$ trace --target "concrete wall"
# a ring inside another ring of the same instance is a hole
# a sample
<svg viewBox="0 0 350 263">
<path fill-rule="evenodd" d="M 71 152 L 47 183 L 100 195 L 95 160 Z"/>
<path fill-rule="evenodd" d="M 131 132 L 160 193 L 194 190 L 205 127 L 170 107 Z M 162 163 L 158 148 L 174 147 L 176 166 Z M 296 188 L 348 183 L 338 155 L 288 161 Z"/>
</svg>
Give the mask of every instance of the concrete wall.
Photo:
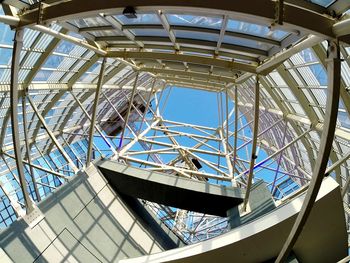
<svg viewBox="0 0 350 263">
<path fill-rule="evenodd" d="M 162 239 L 150 230 L 149 222 L 145 224 L 110 187 L 105 180 L 98 172 L 95 167 L 90 167 L 87 172 L 89 176 L 82 174 L 77 176 L 38 205 L 39 210 L 39 217 L 33 215 L 15 222 L 11 226 L 0 233 L 1 260 L 23 263 L 27 262 L 116 262 L 121 259 L 159 252 L 180 245 L 181 241 L 175 236 L 163 235 Z M 40 211 L 43 216 L 40 217 Z"/>
</svg>

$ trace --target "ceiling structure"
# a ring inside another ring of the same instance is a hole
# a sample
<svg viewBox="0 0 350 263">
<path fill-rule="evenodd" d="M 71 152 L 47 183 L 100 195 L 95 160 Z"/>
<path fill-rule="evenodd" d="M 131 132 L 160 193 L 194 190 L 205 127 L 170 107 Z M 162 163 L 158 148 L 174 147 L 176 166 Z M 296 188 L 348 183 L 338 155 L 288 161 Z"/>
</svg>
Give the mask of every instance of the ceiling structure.
<svg viewBox="0 0 350 263">
<path fill-rule="evenodd" d="M 0 225 L 5 227 L 22 215 L 79 171 L 89 165 L 94 158 L 112 158 L 148 169 L 165 171 L 193 179 L 234 185 L 247 189 L 247 201 L 251 184 L 259 178 L 266 181 L 277 203 L 282 204 L 295 192 L 308 189 L 308 197 L 281 255 L 286 254 L 295 241 L 313 203 L 324 174 L 333 176 L 341 186 L 347 223 L 350 216 L 348 190 L 349 181 L 350 105 L 350 3 L 346 0 L 281 0 L 277 1 L 263 0 L 236 1 L 234 5 L 225 0 L 211 1 L 131 1 L 137 14 L 123 14 L 124 8 L 132 4 L 127 1 L 53 1 L 33 1 L 3 0 L 0 18 L 0 85 L 1 123 L 0 146 L 2 155 L 0 177 Z M 213 127 L 164 119 L 162 112 L 172 88 L 187 87 L 217 94 L 219 127 Z M 227 231 L 226 219 L 184 211 L 145 202 L 167 224 L 189 244 Z M 122 128 L 112 136 L 107 130 L 117 124 Z M 201 169 L 194 164 L 193 158 L 202 165 Z"/>
</svg>

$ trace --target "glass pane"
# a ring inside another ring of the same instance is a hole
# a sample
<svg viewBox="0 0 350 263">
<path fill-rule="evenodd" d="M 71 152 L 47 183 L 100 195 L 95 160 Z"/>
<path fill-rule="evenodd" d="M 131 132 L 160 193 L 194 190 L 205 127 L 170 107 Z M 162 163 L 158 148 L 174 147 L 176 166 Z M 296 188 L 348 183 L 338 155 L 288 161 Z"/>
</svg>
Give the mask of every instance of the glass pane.
<svg viewBox="0 0 350 263">
<path fill-rule="evenodd" d="M 57 68 L 64 59 L 64 57 L 56 55 L 53 55 L 49 57 L 43 67 L 56 68 Z"/>
<path fill-rule="evenodd" d="M 124 35 L 121 31 L 111 30 L 97 30 L 99 31 L 94 31 L 88 32 L 91 34 L 95 36 L 95 37 L 110 36 L 124 36 Z"/>
<path fill-rule="evenodd" d="M 337 0 L 311 0 L 311 2 L 322 6 L 327 7 L 329 6 Z"/>
<path fill-rule="evenodd" d="M 100 17 L 96 17 L 94 18 L 86 18 L 82 19 L 72 20 L 69 22 L 76 26 L 80 28 L 90 27 L 99 26 L 105 26 L 110 24 L 104 19 Z"/>
<path fill-rule="evenodd" d="M 0 33 L 1 31 L 0 38 L 0 44 L 4 44 L 11 45 L 13 44 L 14 32 L 15 31 L 11 31 L 10 27 L 4 24 L 0 23 Z"/>
<path fill-rule="evenodd" d="M 201 40 L 211 41 L 215 42 L 218 41 L 219 35 L 215 34 L 211 34 L 205 33 L 195 32 L 178 30 L 174 30 L 174 31 L 176 38 L 183 38 Z"/>
<path fill-rule="evenodd" d="M 327 84 L 327 75 L 322 65 L 318 64 L 314 65 L 311 65 L 310 68 L 313 73 L 317 79 L 319 81 L 320 85 L 326 86 Z"/>
<path fill-rule="evenodd" d="M 269 50 L 272 46 L 265 43 L 259 42 L 252 40 L 241 38 L 229 36 L 224 36 L 223 41 L 223 43 L 233 44 L 234 45 L 245 46 L 253 48 L 265 50 L 265 51 Z"/>
<path fill-rule="evenodd" d="M 161 23 L 157 15 L 155 14 L 137 14 L 137 18 L 127 18 L 127 17 L 123 15 L 119 15 L 115 16 L 121 23 L 125 25 L 132 24 L 161 24 Z"/>
<path fill-rule="evenodd" d="M 0 65 L 9 65 L 12 57 L 12 49 L 2 48 L 0 48 Z"/>
<path fill-rule="evenodd" d="M 209 17 L 190 15 L 186 15 L 168 14 L 166 16 L 168 20 L 171 25 L 178 25 L 189 26 L 204 27 L 218 29 L 220 29 L 222 24 L 222 18 L 214 17 Z"/>
<path fill-rule="evenodd" d="M 228 31 L 232 31 L 237 32 L 249 34 L 263 37 L 277 40 L 281 40 L 286 37 L 289 33 L 284 31 L 278 30 L 272 30 L 268 27 L 266 26 L 243 22 L 230 19 L 228 20 L 227 29 Z"/>
<path fill-rule="evenodd" d="M 55 52 L 63 53 L 65 54 L 69 54 L 76 46 L 73 44 L 67 41 L 61 41 L 55 50 Z"/>
<path fill-rule="evenodd" d="M 132 29 L 134 30 L 129 30 L 136 36 L 153 36 L 168 37 L 168 33 L 164 30 L 154 29 Z"/>
<path fill-rule="evenodd" d="M 42 70 L 40 70 L 35 77 L 33 81 L 47 81 L 48 79 L 52 73 L 52 71 Z"/>
</svg>

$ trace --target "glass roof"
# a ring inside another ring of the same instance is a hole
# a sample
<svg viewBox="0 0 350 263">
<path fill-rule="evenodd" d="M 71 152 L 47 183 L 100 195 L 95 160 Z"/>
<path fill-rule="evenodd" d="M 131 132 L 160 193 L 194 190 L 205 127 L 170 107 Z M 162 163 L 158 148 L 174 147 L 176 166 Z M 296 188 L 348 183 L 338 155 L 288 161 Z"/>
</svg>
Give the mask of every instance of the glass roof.
<svg viewBox="0 0 350 263">
<path fill-rule="evenodd" d="M 102 91 L 97 110 L 97 127 L 93 141 L 93 160 L 114 156 L 114 151 L 133 141 L 137 135 L 149 128 L 142 139 L 129 149 L 121 161 L 152 170 L 162 170 L 164 166 L 170 164 L 166 172 L 218 184 L 230 185 L 229 175 L 236 176 L 239 185 L 245 189 L 252 153 L 252 139 L 255 77 L 251 71 L 274 55 L 309 36 L 307 30 L 297 33 L 288 26 L 271 25 L 263 19 L 257 22 L 230 14 L 217 14 L 215 10 L 208 13 L 182 10 L 182 12 L 149 9 L 137 11 L 137 18 L 129 18 L 119 13 L 98 13 L 89 17 L 71 17 L 66 21 L 52 22 L 49 27 L 54 33 L 49 35 L 35 27 L 24 29 L 23 47 L 20 56 L 19 91 L 28 90 L 23 103 L 18 104 L 20 139 L 25 141 L 25 130 L 28 134 L 32 163 L 46 169 L 35 169 L 33 181 L 29 166 L 25 164 L 25 174 L 31 199 L 36 202 L 48 196 L 75 174 L 67 158 L 79 169 L 85 169 L 89 139 L 90 116 L 94 106 L 94 96 L 98 83 L 102 82 Z M 309 182 L 318 152 L 325 116 L 328 80 L 326 67 L 327 43 L 323 42 L 292 55 L 260 78 L 260 109 L 257 164 L 254 168 L 254 177 L 266 182 L 277 203 Z M 11 202 L 16 201 L 25 210 L 23 194 L 19 183 L 14 154 L 10 116 L 10 82 L 14 32 L 9 26 L 0 22 L 0 145 L 6 154 L 0 161 L 0 227 L 6 227 L 18 218 L 18 212 Z M 336 132 L 329 167 L 350 152 L 350 100 L 348 92 L 350 88 L 350 46 L 341 42 L 342 68 L 341 99 L 338 112 Z M 199 227 L 198 214 L 189 211 L 187 227 L 178 231 L 189 244 L 227 232 L 227 219 L 201 215 L 206 220 L 218 223 L 208 235 Z M 348 178 L 348 159 L 331 174 L 343 187 Z M 202 164 L 202 168 L 195 170 L 176 148 L 175 144 Z M 237 136 L 237 152 L 234 171 L 230 171 L 229 162 L 233 157 L 233 136 Z M 147 202 L 149 207 L 164 215 L 171 215 L 169 208 Z M 47 128 L 53 132 L 67 155 L 63 154 L 47 132 Z M 279 155 L 273 154 L 302 134 L 304 135 Z M 332 0 L 313 0 L 312 3 L 325 7 L 332 5 Z M 173 217 L 163 222 L 174 229 L 180 225 Z M 163 126 L 150 128 L 156 117 L 163 117 Z M 104 73 L 101 79 L 102 53 L 107 55 Z M 127 113 L 134 87 L 136 91 L 129 117 Z M 238 105 L 239 119 L 234 121 L 234 104 Z M 348 206 L 350 196 L 346 195 L 343 204 Z M 23 144 L 21 150 L 24 161 L 26 149 Z M 35 194 L 34 184 L 39 188 L 39 196 Z M 27 119 L 27 127 L 23 126 L 24 113 Z M 121 139 L 121 131 L 125 125 L 125 134 Z M 46 121 L 43 125 L 40 116 Z M 130 120 L 125 124 L 127 115 Z"/>
</svg>

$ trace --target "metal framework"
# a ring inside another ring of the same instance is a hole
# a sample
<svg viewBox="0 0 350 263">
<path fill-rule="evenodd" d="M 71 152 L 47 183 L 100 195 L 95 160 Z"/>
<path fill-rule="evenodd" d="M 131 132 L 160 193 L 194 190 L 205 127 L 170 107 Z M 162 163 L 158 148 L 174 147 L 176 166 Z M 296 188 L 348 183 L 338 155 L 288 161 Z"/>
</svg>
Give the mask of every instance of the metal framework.
<svg viewBox="0 0 350 263">
<path fill-rule="evenodd" d="M 101 158 L 112 158 L 131 165 L 213 183 L 238 186 L 247 189 L 242 211 L 246 210 L 252 183 L 261 179 L 266 182 L 277 204 L 289 199 L 300 189 L 309 188 L 304 206 L 276 262 L 282 262 L 287 257 L 299 235 L 311 209 L 324 175 L 334 177 L 341 186 L 347 222 L 350 218 L 349 197 L 350 115 L 350 35 L 349 0 L 321 1 L 287 1 L 258 0 L 238 1 L 233 5 L 224 0 L 212 1 L 181 0 L 177 1 L 107 1 L 76 0 L 68 1 L 4 0 L 1 5 L 0 26 L 3 37 L 0 41 L 0 148 L 0 227 L 7 227 L 17 218 L 33 211 L 36 202 L 42 200 L 71 177 Z M 166 207 L 162 205 L 145 202 L 161 220 L 188 243 L 194 243 L 228 231 L 227 219 Z M 179 119 L 169 119 L 167 111 L 174 89 L 187 88 L 201 92 L 202 96 L 216 96 L 216 118 L 210 126 L 196 122 L 196 116 L 188 123 Z M 131 19 L 122 15 L 123 8 L 130 5 L 137 7 L 137 18 Z"/>
</svg>

